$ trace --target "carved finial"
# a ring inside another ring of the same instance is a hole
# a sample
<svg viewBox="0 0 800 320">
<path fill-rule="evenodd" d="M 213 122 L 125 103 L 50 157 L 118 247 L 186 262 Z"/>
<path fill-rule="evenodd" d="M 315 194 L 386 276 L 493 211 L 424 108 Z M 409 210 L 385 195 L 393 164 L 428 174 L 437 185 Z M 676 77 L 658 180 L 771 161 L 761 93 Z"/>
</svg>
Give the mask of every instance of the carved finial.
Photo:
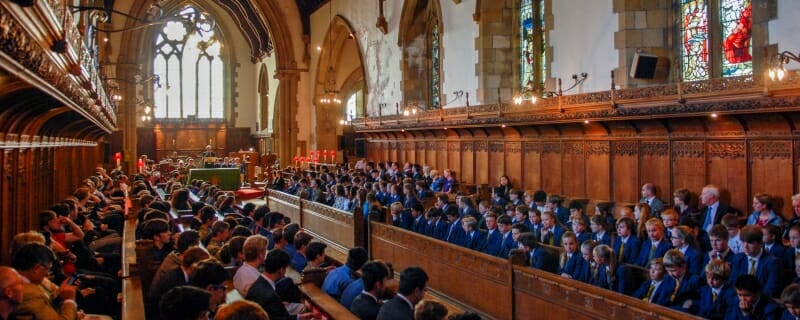
<svg viewBox="0 0 800 320">
<path fill-rule="evenodd" d="M 379 8 L 379 16 L 377 22 L 376 21 L 376 26 L 384 35 L 388 33 L 388 24 L 385 18 L 384 13 L 384 1 L 386 0 L 378 0 Z"/>
</svg>

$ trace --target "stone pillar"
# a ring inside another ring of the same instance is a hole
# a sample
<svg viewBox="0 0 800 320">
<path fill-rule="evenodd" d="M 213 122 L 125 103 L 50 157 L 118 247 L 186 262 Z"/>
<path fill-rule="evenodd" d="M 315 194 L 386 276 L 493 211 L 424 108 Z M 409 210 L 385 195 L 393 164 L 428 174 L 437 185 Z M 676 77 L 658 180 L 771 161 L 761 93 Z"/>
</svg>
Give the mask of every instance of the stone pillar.
<svg viewBox="0 0 800 320">
<path fill-rule="evenodd" d="M 120 63 L 115 66 L 117 79 L 132 79 L 130 80 L 117 80 L 123 100 L 116 102 L 117 114 L 117 126 L 122 132 L 123 142 L 122 149 L 124 165 L 127 164 L 124 168 L 125 172 L 134 173 L 139 171 L 136 166 L 138 157 L 137 150 L 138 139 L 137 135 L 138 111 L 136 102 L 138 99 L 135 77 L 140 74 L 140 69 L 138 64 L 128 63 Z"/>
<path fill-rule="evenodd" d="M 479 60 L 476 66 L 476 72 L 479 79 L 477 94 L 477 101 L 486 104 L 497 103 L 499 91 L 501 101 L 510 101 L 514 95 L 516 83 L 515 79 L 519 78 L 519 64 L 517 50 L 514 49 L 514 42 L 519 46 L 519 41 L 514 39 L 516 29 L 519 24 L 517 1 L 481 1 L 479 17 L 479 36 L 475 40 L 475 46 L 478 51 Z M 508 25 L 510 21 L 514 22 L 513 27 Z"/>
<path fill-rule="evenodd" d="M 297 115 L 298 105 L 297 94 L 298 90 L 299 70 L 280 69 L 275 72 L 274 78 L 280 81 L 278 88 L 275 106 L 275 117 L 277 120 L 277 125 L 273 132 L 275 144 L 274 150 L 276 150 L 282 167 L 288 165 L 296 152 L 298 128 Z"/>
<path fill-rule="evenodd" d="M 615 80 L 621 87 L 628 88 L 672 82 L 680 72 L 673 69 L 679 67 L 673 58 L 677 53 L 669 43 L 674 42 L 672 34 L 674 30 L 672 21 L 675 17 L 672 1 L 658 0 L 613 0 L 613 11 L 619 15 L 619 29 L 614 36 L 615 48 L 619 50 L 619 67 L 616 71 Z M 656 71 L 656 79 L 634 79 L 629 76 L 631 65 L 634 55 L 638 51 L 644 53 L 653 54 L 659 57 L 659 62 Z"/>
</svg>

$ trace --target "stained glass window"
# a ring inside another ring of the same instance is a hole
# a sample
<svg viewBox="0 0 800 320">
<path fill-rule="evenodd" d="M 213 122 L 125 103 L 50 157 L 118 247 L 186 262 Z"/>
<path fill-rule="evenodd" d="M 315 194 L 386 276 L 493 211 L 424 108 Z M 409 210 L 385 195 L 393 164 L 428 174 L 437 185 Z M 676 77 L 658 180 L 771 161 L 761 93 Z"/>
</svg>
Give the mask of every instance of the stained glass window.
<svg viewBox="0 0 800 320">
<path fill-rule="evenodd" d="M 429 108 L 439 108 L 440 106 L 440 52 L 440 38 L 438 20 L 434 20 L 431 24 L 429 39 L 429 47 L 431 60 L 430 77 L 430 104 Z"/>
<path fill-rule="evenodd" d="M 521 86 L 531 88 L 542 87 L 546 78 L 546 68 L 544 62 L 546 59 L 546 40 L 544 12 L 544 0 L 521 0 L 520 5 L 519 17 L 520 25 L 520 82 Z"/>
<path fill-rule="evenodd" d="M 682 0 L 682 18 L 681 22 L 682 54 L 682 79 L 686 81 L 704 80 L 709 78 L 709 60 L 708 49 L 709 51 L 708 7 L 704 0 Z"/>
<path fill-rule="evenodd" d="M 159 77 L 160 81 L 154 83 L 153 94 L 155 108 L 154 112 L 155 118 L 181 118 L 194 117 L 204 119 L 224 119 L 223 80 L 224 64 L 220 53 L 222 45 L 215 35 L 215 30 L 196 32 L 198 30 L 207 30 L 209 18 L 195 7 L 188 6 L 175 15 L 188 18 L 192 21 L 197 21 L 197 25 L 186 24 L 187 18 L 167 23 L 156 34 L 153 73 Z"/>
<path fill-rule="evenodd" d="M 747 75 L 752 73 L 752 48 L 751 44 L 752 26 L 752 5 L 750 0 L 720 0 L 720 19 L 722 30 L 723 49 L 722 60 L 722 77 Z"/>
</svg>

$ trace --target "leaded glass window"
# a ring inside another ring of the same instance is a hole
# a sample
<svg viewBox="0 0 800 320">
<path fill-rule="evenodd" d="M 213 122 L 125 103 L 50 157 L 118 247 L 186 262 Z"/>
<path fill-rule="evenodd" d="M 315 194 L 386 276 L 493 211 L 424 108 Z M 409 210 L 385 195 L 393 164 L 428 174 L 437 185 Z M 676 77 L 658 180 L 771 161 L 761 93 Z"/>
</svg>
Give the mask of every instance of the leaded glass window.
<svg viewBox="0 0 800 320">
<path fill-rule="evenodd" d="M 722 61 L 722 77 L 746 75 L 752 73 L 752 47 L 751 43 L 752 27 L 752 5 L 750 0 L 721 0 L 720 5 L 720 17 L 722 29 L 723 48 Z"/>
<path fill-rule="evenodd" d="M 202 119 L 224 119 L 224 62 L 221 56 L 222 45 L 218 38 L 214 29 L 209 30 L 208 25 L 203 25 L 210 21 L 206 14 L 191 5 L 174 14 L 182 18 L 167 23 L 155 34 L 155 49 L 153 63 L 153 73 L 161 79 L 154 84 L 153 92 L 154 104 L 154 114 L 156 118 L 170 118 L 174 119 L 192 117 Z M 196 26 L 187 21 L 196 21 Z M 208 30 L 201 32 L 197 30 Z"/>
<path fill-rule="evenodd" d="M 519 14 L 520 28 L 519 32 L 520 38 L 520 81 L 521 87 L 534 88 L 539 87 L 543 87 L 546 76 L 546 68 L 544 62 L 546 59 L 546 40 L 544 10 L 544 0 L 521 0 Z"/>
<path fill-rule="evenodd" d="M 709 66 L 708 51 L 709 45 L 708 41 L 709 37 L 708 22 L 708 7 L 704 0 L 682 0 L 682 17 L 681 24 L 682 46 L 682 78 L 686 81 L 704 80 L 709 78 Z"/>
<path fill-rule="evenodd" d="M 429 37 L 430 63 L 431 61 L 430 76 L 430 108 L 440 108 L 440 40 L 439 25 L 437 20 L 434 20 L 431 24 Z"/>
</svg>

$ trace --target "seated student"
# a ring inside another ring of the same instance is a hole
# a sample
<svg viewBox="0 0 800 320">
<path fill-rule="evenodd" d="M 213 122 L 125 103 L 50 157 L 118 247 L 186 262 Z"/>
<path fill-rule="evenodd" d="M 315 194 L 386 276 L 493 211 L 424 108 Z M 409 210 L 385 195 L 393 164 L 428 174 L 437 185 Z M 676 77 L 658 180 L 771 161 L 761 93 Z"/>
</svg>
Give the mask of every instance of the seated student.
<svg viewBox="0 0 800 320">
<path fill-rule="evenodd" d="M 686 262 L 687 271 L 693 275 L 701 275 L 703 268 L 701 254 L 694 248 L 694 239 L 689 228 L 685 226 L 678 226 L 673 229 L 671 241 L 672 247 L 678 249 L 683 255 Z M 663 212 L 668 213 L 672 209 L 668 209 Z"/>
<path fill-rule="evenodd" d="M 581 257 L 583 261 L 583 263 L 577 274 L 578 275 L 572 279 L 588 283 L 593 275 L 594 269 L 596 266 L 594 259 L 594 250 L 596 243 L 592 240 L 587 240 L 580 244 Z"/>
<path fill-rule="evenodd" d="M 726 311 L 732 307 L 736 307 L 736 292 L 728 283 L 728 278 L 730 274 L 730 265 L 721 259 L 714 259 L 705 266 L 705 273 L 706 285 L 700 287 L 697 292 L 699 297 L 694 299 L 689 309 L 691 313 L 704 318 L 715 320 L 720 319 L 724 319 Z"/>
<path fill-rule="evenodd" d="M 203 319 L 208 319 L 211 305 L 210 303 L 211 297 L 211 293 L 206 290 L 186 285 L 172 288 L 161 297 L 159 304 L 160 313 L 153 318 L 184 320 Z"/>
<path fill-rule="evenodd" d="M 537 208 L 532 208 L 528 210 L 528 221 L 527 225 L 530 230 L 530 232 L 534 233 L 537 237 L 537 239 L 541 239 L 539 237 L 542 227 L 541 216 L 542 212 Z"/>
<path fill-rule="evenodd" d="M 169 254 L 172 250 L 172 246 L 170 244 L 172 236 L 169 230 L 169 221 L 162 219 L 153 219 L 146 222 L 143 227 L 143 233 L 147 239 L 153 240 L 153 245 L 150 251 L 152 255 L 152 262 L 159 265 Z"/>
<path fill-rule="evenodd" d="M 636 259 L 638 259 L 638 255 L 640 244 L 639 239 L 633 234 L 634 230 L 634 221 L 629 218 L 621 218 L 616 225 L 617 235 L 614 240 L 613 249 L 616 254 L 617 262 L 620 265 L 627 263 L 635 263 Z"/>
<path fill-rule="evenodd" d="M 781 319 L 794 320 L 800 318 L 800 284 L 791 284 L 784 289 L 781 295 L 781 302 L 784 306 L 786 310 L 784 312 Z"/>
<path fill-rule="evenodd" d="M 507 194 L 508 198 L 508 202 L 514 205 L 515 206 L 525 205 L 522 198 L 523 193 L 521 190 L 512 188 Z"/>
<path fill-rule="evenodd" d="M 211 256 L 216 256 L 219 250 L 223 247 L 230 236 L 230 229 L 229 224 L 223 221 L 216 221 L 212 226 L 210 235 L 206 245 L 207 250 Z"/>
<path fill-rule="evenodd" d="M 564 250 L 561 254 L 559 261 L 559 269 L 558 274 L 565 278 L 580 280 L 579 276 L 586 262 L 580 255 L 578 248 L 578 244 L 576 235 L 572 231 L 568 231 L 563 234 L 561 242 Z"/>
<path fill-rule="evenodd" d="M 256 303 L 245 300 L 238 300 L 221 307 L 217 312 L 214 317 L 215 320 L 269 320 L 269 318 L 265 311 Z"/>
<path fill-rule="evenodd" d="M 547 197 L 547 203 L 546 203 L 544 212 L 548 211 L 553 212 L 553 216 L 557 218 L 557 223 L 559 224 L 566 225 L 569 221 L 570 214 L 570 210 L 562 206 L 564 199 L 558 195 L 552 194 Z"/>
<path fill-rule="evenodd" d="M 393 202 L 390 207 L 390 213 L 392 217 L 392 225 L 408 230 L 412 230 L 411 229 L 413 222 L 413 218 L 408 210 L 404 210 L 402 203 L 398 202 Z"/>
<path fill-rule="evenodd" d="M 180 268 L 174 269 L 159 279 L 159 282 L 153 282 L 148 290 L 145 304 L 147 313 L 149 318 L 159 314 L 159 302 L 162 296 L 169 290 L 174 287 L 184 285 L 189 285 L 188 281 L 194 269 L 195 263 L 208 259 L 210 257 L 206 251 L 199 247 L 193 247 L 188 249 L 183 255 Z"/>
<path fill-rule="evenodd" d="M 224 304 L 226 299 L 226 287 L 224 283 L 228 279 L 228 274 L 223 265 L 213 258 L 197 262 L 194 267 L 189 282 L 191 286 L 206 290 L 211 293 L 210 305 L 208 309 L 213 313 L 217 310 L 218 306 Z"/>
<path fill-rule="evenodd" d="M 579 217 L 571 219 L 571 227 L 576 236 L 578 244 L 581 244 L 588 240 L 592 240 L 592 235 L 590 232 L 586 232 L 587 227 L 583 219 Z"/>
<path fill-rule="evenodd" d="M 754 275 L 758 280 L 760 284 L 760 292 L 770 297 L 778 296 L 779 292 L 781 265 L 780 260 L 763 252 L 763 235 L 760 226 L 750 225 L 743 228 L 741 234 L 741 239 L 744 245 L 744 252 L 735 256 L 732 263 L 731 283 L 736 283 L 738 277 L 745 275 Z"/>
<path fill-rule="evenodd" d="M 538 242 L 533 234 L 529 232 L 524 232 L 518 235 L 519 248 L 524 251 L 527 256 L 527 265 L 537 269 L 543 270 L 548 272 L 555 273 L 558 269 L 558 262 L 557 257 L 549 255 L 545 250 L 540 247 Z M 524 228 L 524 225 L 516 224 L 511 228 L 518 228 L 516 227 Z"/>
<path fill-rule="evenodd" d="M 462 218 L 464 217 L 471 216 L 477 220 L 481 218 L 481 215 L 476 208 L 471 198 L 462 195 L 456 197 L 456 203 L 459 210 L 459 213 Z"/>
<path fill-rule="evenodd" d="M 508 199 L 505 196 L 502 189 L 500 188 L 492 188 L 491 193 L 491 202 L 493 206 L 497 206 L 504 207 L 508 203 Z"/>
<path fill-rule="evenodd" d="M 728 215 L 723 216 L 721 223 L 727 230 L 729 233 L 728 244 L 730 248 L 734 254 L 743 253 L 743 243 L 741 240 L 740 235 L 741 229 L 737 215 L 728 214 Z"/>
<path fill-rule="evenodd" d="M 707 254 L 703 254 L 703 266 L 707 265 L 712 260 L 721 260 L 725 262 L 730 263 L 735 255 L 729 247 L 728 242 L 729 233 L 725 227 L 719 224 L 714 226 L 709 234 L 711 249 Z"/>
<path fill-rule="evenodd" d="M 561 246 L 561 241 L 562 235 L 564 234 L 564 230 L 561 226 L 557 225 L 557 221 L 554 213 L 550 211 L 545 211 L 547 212 L 542 213 L 542 229 L 540 237 L 541 242 L 554 246 Z"/>
<path fill-rule="evenodd" d="M 486 232 L 481 230 L 477 229 L 477 221 L 474 217 L 468 216 L 462 219 L 461 218 L 462 227 L 466 236 L 467 241 L 464 243 L 464 247 L 472 249 L 478 251 L 483 251 L 484 247 L 486 246 L 487 240 Z"/>
<path fill-rule="evenodd" d="M 784 254 L 783 259 L 784 269 L 789 271 L 789 274 L 794 274 L 796 269 L 797 263 L 796 265 L 795 261 L 800 255 L 800 224 L 792 226 L 787 233 L 788 240 L 790 245 Z"/>
<path fill-rule="evenodd" d="M 666 239 L 671 239 L 674 231 L 678 226 L 678 213 L 672 209 L 665 209 L 661 214 L 661 219 L 664 225 L 664 231 Z"/>
<path fill-rule="evenodd" d="M 561 237 L 561 244 L 564 249 L 559 258 L 558 267 L 558 274 L 567 279 L 574 279 L 582 282 L 585 279 L 581 279 L 581 272 L 584 268 L 584 266 L 587 262 L 578 254 L 578 239 L 573 231 L 566 231 Z"/>
<path fill-rule="evenodd" d="M 335 299 L 339 300 L 343 291 L 351 282 L 359 278 L 356 273 L 366 262 L 368 258 L 368 255 L 365 249 L 361 247 L 356 247 L 349 250 L 348 253 L 347 262 L 343 265 L 331 271 L 326 278 L 321 289 Z"/>
<path fill-rule="evenodd" d="M 684 255 L 679 249 L 670 249 L 663 257 L 664 266 L 668 275 L 673 284 L 673 290 L 670 296 L 670 304 L 672 308 L 687 312 L 692 303 L 691 301 L 697 299 L 696 292 L 700 284 L 701 278 L 697 275 L 688 273 L 688 265 Z"/>
<path fill-rule="evenodd" d="M 290 263 L 290 259 L 289 254 L 282 250 L 272 250 L 267 255 L 264 261 L 264 270 L 258 278 L 250 287 L 245 298 L 258 304 L 264 309 L 272 320 L 287 320 L 293 318 L 287 310 L 288 305 L 284 303 L 276 290 L 276 282 L 285 277 L 286 271 Z M 308 319 L 311 315 L 309 312 L 304 314 L 298 314 L 297 319 Z"/>
<path fill-rule="evenodd" d="M 457 245 L 466 247 L 468 244 L 468 239 L 466 234 L 462 226 L 462 220 L 459 216 L 458 210 L 453 206 L 447 206 L 449 207 L 444 211 L 449 223 L 444 241 Z"/>
<path fill-rule="evenodd" d="M 300 272 L 304 270 L 308 264 L 308 260 L 306 258 L 306 254 L 308 249 L 308 245 L 310 244 L 313 237 L 304 231 L 300 231 L 295 234 L 293 243 L 296 249 L 290 256 L 291 266 L 295 271 Z"/>
<path fill-rule="evenodd" d="M 426 215 L 427 223 L 425 227 L 425 235 L 444 241 L 448 231 L 448 227 L 447 223 L 443 217 L 443 213 L 440 209 L 435 207 L 428 208 Z"/>
<path fill-rule="evenodd" d="M 392 278 L 388 269 L 384 263 L 379 261 L 372 261 L 365 264 L 361 269 L 362 273 L 363 290 L 352 301 L 348 309 L 360 319 L 372 320 L 376 319 L 382 304 L 381 296 L 383 296 L 387 289 L 387 281 Z"/>
<path fill-rule="evenodd" d="M 376 319 L 381 320 L 397 319 L 398 320 L 414 320 L 414 306 L 425 297 L 425 293 L 429 277 L 422 268 L 413 266 L 406 269 L 401 273 L 400 278 L 397 295 L 382 306 Z"/>
<path fill-rule="evenodd" d="M 636 264 L 640 266 L 644 266 L 653 259 L 663 257 L 664 253 L 671 248 L 670 242 L 664 239 L 664 224 L 657 218 L 651 218 L 646 221 L 646 232 L 649 238 L 641 245 L 638 258 Z"/>
<path fill-rule="evenodd" d="M 591 264 L 591 271 L 587 283 L 602 288 L 615 291 L 616 278 L 616 274 L 615 274 L 617 266 L 614 251 L 608 245 L 600 244 L 593 248 L 593 261 Z"/>
<path fill-rule="evenodd" d="M 665 271 L 662 258 L 655 258 L 649 262 L 649 280 L 645 281 L 636 291 L 632 296 L 638 299 L 664 306 L 668 306 L 670 302 L 670 298 L 674 289 L 672 281 L 667 281 L 665 277 L 666 271 Z"/>
<path fill-rule="evenodd" d="M 524 224 L 520 223 L 515 223 L 511 225 L 511 234 L 512 240 L 511 247 L 512 251 L 514 249 L 520 248 L 519 237 L 521 234 L 530 232 L 529 231 L 529 229 Z M 535 238 L 537 242 L 538 242 L 540 238 L 538 236 L 534 235 Z"/>
<path fill-rule="evenodd" d="M 521 223 L 526 224 L 529 228 L 531 227 L 529 219 L 530 209 L 529 207 L 525 206 L 515 206 L 514 209 L 514 213 L 512 217 L 512 223 Z"/>
<path fill-rule="evenodd" d="M 598 215 L 595 215 L 590 218 L 590 228 L 592 232 L 591 238 L 598 244 L 604 244 L 610 246 L 611 244 L 611 238 L 610 233 L 606 232 L 607 228 L 603 217 Z"/>
<path fill-rule="evenodd" d="M 416 203 L 411 207 L 410 211 L 412 218 L 412 224 L 411 231 L 422 234 L 425 234 L 425 230 L 428 221 L 425 219 L 423 206 L 421 203 Z"/>
<path fill-rule="evenodd" d="M 498 228 L 497 216 L 493 213 L 490 213 L 486 218 L 487 230 L 484 235 L 485 243 L 481 251 L 494 256 L 499 256 L 503 250 L 503 236 L 502 232 Z"/>
<path fill-rule="evenodd" d="M 415 182 L 415 186 L 417 193 L 417 197 L 421 200 L 429 199 L 434 197 L 434 193 L 428 188 L 427 189 L 426 182 L 423 180 L 419 180 Z"/>
<path fill-rule="evenodd" d="M 755 276 L 746 274 L 737 278 L 734 285 L 737 297 L 736 304 L 729 309 L 725 318 L 726 320 L 751 319 L 779 319 L 781 314 L 781 309 L 769 296 L 762 292 L 760 282 Z"/>
<path fill-rule="evenodd" d="M 422 300 L 416 305 L 414 313 L 414 320 L 444 320 L 448 313 L 447 308 L 442 304 L 438 302 L 430 300 Z"/>
<path fill-rule="evenodd" d="M 242 265 L 237 271 L 233 278 L 234 288 L 239 292 L 241 296 L 246 296 L 249 289 L 253 282 L 257 280 L 260 275 L 258 268 L 262 265 L 266 256 L 268 244 L 269 241 L 266 237 L 258 235 L 254 235 L 247 238 L 243 245 L 243 250 L 245 262 Z"/>
<path fill-rule="evenodd" d="M 500 244 L 501 252 L 496 256 L 503 258 L 507 258 L 510 250 L 516 248 L 512 245 L 514 245 L 514 238 L 512 233 L 512 229 L 511 218 L 506 215 L 504 215 L 497 218 L 497 228 L 500 234 Z"/>
<path fill-rule="evenodd" d="M 764 252 L 782 260 L 787 251 L 789 251 L 782 243 L 781 232 L 780 227 L 771 224 L 763 227 L 762 228 L 764 247 Z"/>
<path fill-rule="evenodd" d="M 75 301 L 77 287 L 68 283 L 65 279 L 58 289 L 58 297 L 63 301 L 59 309 L 51 303 L 50 294 L 42 286 L 46 279 L 49 272 L 56 260 L 54 253 L 49 247 L 39 243 L 27 243 L 16 249 L 12 258 L 12 266 L 27 281 L 23 284 L 21 300 L 12 314 L 13 319 L 15 314 L 19 319 L 23 315 L 37 319 L 76 319 L 78 306 Z"/>
</svg>

